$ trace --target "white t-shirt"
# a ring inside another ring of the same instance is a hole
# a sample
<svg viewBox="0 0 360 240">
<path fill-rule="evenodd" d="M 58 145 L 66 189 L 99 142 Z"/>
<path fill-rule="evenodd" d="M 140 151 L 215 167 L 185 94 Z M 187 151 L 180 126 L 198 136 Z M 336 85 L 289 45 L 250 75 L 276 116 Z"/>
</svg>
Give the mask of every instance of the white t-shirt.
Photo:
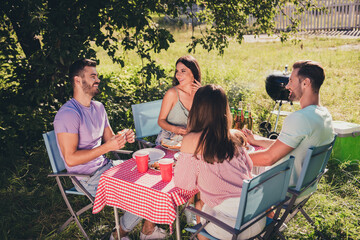
<svg viewBox="0 0 360 240">
<path fill-rule="evenodd" d="M 275 164 L 278 164 L 287 159 L 288 159 L 290 155 L 295 156 L 294 167 L 290 180 L 290 186 L 295 186 L 301 171 L 304 159 L 308 148 L 314 146 L 321 146 L 332 142 L 334 136 L 331 115 L 325 107 L 315 105 L 311 105 L 291 114 L 285 118 L 282 129 L 277 140 L 295 149 Z"/>
</svg>

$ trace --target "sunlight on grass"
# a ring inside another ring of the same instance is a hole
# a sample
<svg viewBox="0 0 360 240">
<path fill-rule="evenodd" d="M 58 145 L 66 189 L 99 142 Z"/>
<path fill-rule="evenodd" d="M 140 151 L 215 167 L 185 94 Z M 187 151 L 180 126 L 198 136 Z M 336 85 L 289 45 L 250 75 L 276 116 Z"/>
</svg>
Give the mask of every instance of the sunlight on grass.
<svg viewBox="0 0 360 240">
<path fill-rule="evenodd" d="M 302 41 L 295 45 L 290 42 L 282 43 L 278 41 L 264 42 L 244 42 L 240 45 L 232 40 L 223 57 L 214 52 L 208 52 L 199 48 L 192 55 L 199 61 L 202 73 L 203 84 L 214 83 L 222 85 L 227 91 L 230 102 L 235 103 L 241 98 L 245 101 L 251 103 L 255 122 L 255 131 L 260 122 L 268 119 L 274 103 L 267 94 L 265 90 L 265 82 L 266 76 L 276 70 L 284 71 L 285 64 L 289 66 L 289 72 L 294 61 L 308 59 L 319 61 L 325 69 L 326 79 L 321 90 L 321 103 L 328 108 L 332 115 L 334 120 L 339 120 L 360 123 L 360 67 L 360 39 L 343 39 L 331 37 L 302 37 Z M 316 226 L 331 239 L 359 239 L 358 234 L 360 230 L 358 225 L 360 201 L 359 180 L 359 169 L 352 170 L 337 163 L 332 162 L 329 167 L 331 169 L 323 180 L 317 193 L 312 197 L 307 206 L 307 211 L 315 221 Z M 157 62 L 163 65 L 171 78 L 174 73 L 174 65 L 178 57 L 188 54 L 186 47 L 191 35 L 190 31 L 178 30 L 173 32 L 176 41 L 168 51 L 153 55 Z M 299 216 L 291 222 L 285 234 L 288 239 L 318 239 L 313 229 L 303 217 Z M 141 67 L 141 60 L 132 52 L 126 54 L 127 64 L 124 69 L 118 68 L 105 58 L 103 52 L 98 50 L 101 61 L 99 68 L 105 74 L 122 75 L 124 71 L 128 71 L 135 66 Z M 286 103 L 282 110 L 291 111 L 297 110 L 301 107 L 297 104 L 292 107 Z M 271 117 L 270 122 L 275 122 L 275 116 Z M 279 132 L 283 118 L 280 118 Z"/>
<path fill-rule="evenodd" d="M 326 79 L 321 91 L 321 103 L 331 111 L 334 120 L 340 120 L 360 123 L 360 81 L 358 77 L 360 73 L 360 39 L 345 39 L 317 37 L 314 38 L 304 38 L 297 46 L 290 42 L 282 43 L 278 41 L 268 42 L 245 42 L 241 45 L 232 41 L 222 57 L 215 52 L 211 52 L 198 48 L 193 55 L 199 62 L 202 73 L 203 84 L 210 83 L 216 83 L 221 85 L 226 89 L 228 84 L 238 84 L 253 92 L 247 101 L 260 105 L 264 102 L 272 102 L 266 94 L 264 81 L 267 75 L 276 70 L 283 70 L 286 64 L 290 69 L 294 62 L 301 59 L 308 59 L 319 61 L 325 69 Z M 174 73 L 174 64 L 179 57 L 188 54 L 186 47 L 191 38 L 191 31 L 178 30 L 174 32 L 175 43 L 171 45 L 169 49 L 153 56 L 156 61 L 166 69 L 171 78 Z M 123 69 L 118 65 L 113 64 L 104 51 L 97 49 L 100 62 L 98 69 L 101 74 L 108 75 L 121 75 L 135 67 L 141 67 L 141 61 L 133 51 L 125 54 L 126 65 Z M 342 46 L 353 46 L 349 48 L 342 48 Z"/>
<path fill-rule="evenodd" d="M 321 103 L 330 110 L 334 120 L 339 120 L 360 123 L 360 39 L 344 39 L 333 37 L 308 37 L 300 36 L 304 39 L 297 45 L 287 42 L 282 44 L 278 41 L 262 42 L 245 42 L 241 44 L 231 41 L 223 56 L 199 48 L 192 54 L 199 62 L 202 73 L 203 84 L 214 83 L 222 85 L 226 91 L 232 106 L 241 99 L 252 104 L 255 132 L 260 122 L 268 119 L 275 102 L 265 92 L 265 78 L 275 70 L 283 71 L 286 64 L 290 69 L 295 60 L 310 59 L 321 62 L 326 72 L 326 79 L 321 89 Z M 70 215 L 53 178 L 46 177 L 50 172 L 49 161 L 43 145 L 39 145 L 38 149 L 34 149 L 28 159 L 18 158 L 18 152 L 14 151 L 14 157 L 9 160 L 9 164 L 15 160 L 22 163 L 12 168 L 5 166 L 0 178 L 3 187 L 0 190 L 0 207 L 2 209 L 0 221 L 0 239 L 82 239 L 82 234 L 73 222 L 63 233 L 57 233 L 57 229 Z M 115 131 L 124 127 L 132 127 L 131 109 L 130 105 L 137 101 L 159 98 L 170 86 L 170 78 L 174 75 L 175 61 L 181 56 L 188 54 L 186 46 L 190 42 L 191 30 L 184 28 L 173 31 L 176 42 L 166 51 L 153 55 L 154 59 L 164 67 L 169 78 L 155 82 L 148 92 L 140 91 L 137 87 L 143 83 L 138 73 L 142 66 L 142 62 L 135 52 L 126 52 L 124 56 L 125 66 L 115 65 L 101 48 L 95 48 L 100 64 L 96 69 L 103 77 L 102 85 L 109 86 L 101 95 L 112 125 Z M 359 239 L 360 199 L 360 177 L 359 162 L 341 161 L 331 158 L 327 166 L 329 170 L 322 180 L 318 190 L 310 200 L 306 208 L 320 230 L 330 239 Z M 99 213 L 94 215 L 89 211 L 83 214 L 81 221 L 92 239 L 107 239 L 114 225 L 113 207 L 106 207 Z M 303 217 L 299 216 L 291 222 L 285 232 L 286 239 L 317 239 L 315 232 Z M 73 197 L 75 209 L 87 203 L 87 199 Z M 140 223 L 130 235 L 131 239 L 139 239 L 139 233 L 141 228 Z M 284 104 L 282 110 L 291 111 L 299 109 L 299 105 Z M 117 96 L 116 101 L 107 103 L 108 91 Z M 180 228 L 184 229 L 186 222 L 182 215 Z M 189 234 L 182 231 L 182 239 L 189 239 Z M 270 122 L 275 123 L 275 116 L 271 116 Z M 284 118 L 281 116 L 279 129 Z M 176 239 L 173 234 L 169 239 Z"/>
</svg>

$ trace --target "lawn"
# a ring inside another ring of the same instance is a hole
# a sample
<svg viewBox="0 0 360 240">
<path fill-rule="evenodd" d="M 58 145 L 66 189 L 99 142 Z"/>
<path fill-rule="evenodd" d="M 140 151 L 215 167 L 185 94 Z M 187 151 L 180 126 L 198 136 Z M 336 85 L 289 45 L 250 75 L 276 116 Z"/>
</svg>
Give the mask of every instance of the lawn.
<svg viewBox="0 0 360 240">
<path fill-rule="evenodd" d="M 303 37 L 302 41 L 295 45 L 291 42 L 282 43 L 278 41 L 256 42 L 244 42 L 240 45 L 232 41 L 222 56 L 199 49 L 193 55 L 199 62 L 202 73 L 203 84 L 214 83 L 219 84 L 225 88 L 232 105 L 241 100 L 251 104 L 255 123 L 255 132 L 259 123 L 267 119 L 274 103 L 265 91 L 265 77 L 275 70 L 283 70 L 286 64 L 290 70 L 293 63 L 300 59 L 309 59 L 321 62 L 325 69 L 326 79 L 321 90 L 321 103 L 329 109 L 334 119 L 357 123 L 360 123 L 360 40 L 355 38 L 319 37 Z M 75 223 L 59 234 L 55 231 L 69 216 L 54 179 L 47 178 L 51 168 L 43 145 L 32 152 L 27 159 L 23 159 L 24 165 L 10 171 L 1 171 L 1 200 L 0 239 L 78 239 L 82 236 Z M 306 208 L 315 221 L 320 230 L 330 239 L 359 239 L 360 226 L 359 222 L 360 216 L 360 184 L 359 161 L 341 161 L 331 158 L 328 166 L 329 170 L 323 179 L 316 194 L 312 197 Z M 126 53 L 125 68 L 113 64 L 102 50 L 97 49 L 100 64 L 97 71 L 106 78 L 111 78 L 110 83 L 121 93 L 123 85 L 116 85 L 123 81 L 132 81 L 141 65 L 141 60 L 132 52 Z M 184 29 L 174 30 L 175 43 L 166 51 L 154 56 L 158 63 L 162 64 L 168 76 L 173 76 L 175 61 L 181 56 L 188 54 L 186 48 L 191 32 Z M 90 211 L 83 216 L 82 221 L 92 238 L 99 239 L 114 227 L 112 208 L 106 207 L 99 214 L 93 215 Z M 313 229 L 306 223 L 304 217 L 299 217 L 290 224 L 283 234 L 290 239 L 316 239 Z M 134 123 L 111 118 L 112 127 L 130 126 Z M 139 239 L 139 226 L 129 235 L 133 239 Z M 161 84 L 165 89 L 169 87 L 169 79 L 162 79 Z M 283 109 L 293 111 L 300 107 L 295 104 L 293 109 L 286 104 Z M 85 200 L 77 198 L 77 204 L 83 204 Z M 184 239 L 188 239 L 188 235 L 183 233 Z M 185 225 L 184 217 L 181 225 Z M 271 121 L 275 121 L 274 116 Z"/>
</svg>

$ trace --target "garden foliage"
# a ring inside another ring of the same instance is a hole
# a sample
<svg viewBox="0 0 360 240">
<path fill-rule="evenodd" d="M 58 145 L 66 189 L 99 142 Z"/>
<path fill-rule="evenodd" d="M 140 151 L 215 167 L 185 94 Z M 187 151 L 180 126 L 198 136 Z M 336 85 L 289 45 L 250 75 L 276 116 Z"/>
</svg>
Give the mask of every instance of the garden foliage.
<svg viewBox="0 0 360 240">
<path fill-rule="evenodd" d="M 183 16 L 204 24 L 201 35 L 193 35 L 189 41 L 188 50 L 194 52 L 199 45 L 209 51 L 216 50 L 220 53 L 228 46 L 230 36 L 241 42 L 243 35 L 249 31 L 246 20 L 250 14 L 258 19 L 250 29 L 254 34 L 274 32 L 273 15 L 287 2 L 302 3 L 295 0 L 263 1 L 255 0 L 241 1 L 231 0 L 225 1 L 209 0 L 200 2 L 193 0 L 137 0 L 133 1 L 91 0 L 1 0 L 0 7 L 0 163 L 3 169 L 0 176 L 1 186 L 1 200 L 7 193 L 12 193 L 7 202 L 1 202 L 1 209 L 5 209 L 0 223 L 2 231 L 1 236 L 14 236 L 18 238 L 37 237 L 43 231 L 49 233 L 50 230 L 32 229 L 31 218 L 38 213 L 40 207 L 28 203 L 45 202 L 44 186 L 51 188 L 44 179 L 49 170 L 43 167 L 48 166 L 41 136 L 43 132 L 52 130 L 52 121 L 58 109 L 71 97 L 72 91 L 67 75 L 67 69 L 72 62 L 80 58 L 88 58 L 97 59 L 95 48 L 102 47 L 113 61 L 124 67 L 126 51 L 135 51 L 142 60 L 142 66 L 125 79 L 115 76 L 102 76 L 102 93 L 96 98 L 105 104 L 111 123 L 116 122 L 115 131 L 125 127 L 132 127 L 131 104 L 162 98 L 166 87 L 163 83 L 168 80 L 163 68 L 154 61 L 151 54 L 167 50 L 174 39 L 170 31 L 158 25 L 152 18 L 157 15 L 166 15 L 173 19 Z M 27 219 L 28 226 L 16 225 L 17 220 L 22 216 Z M 201 12 L 194 12 L 192 7 L 196 2 L 200 5 Z M 15 211 L 25 207 L 27 213 Z M 5 205 L 12 203 L 11 208 Z"/>
<path fill-rule="evenodd" d="M 74 60 L 85 57 L 96 59 L 95 45 L 104 49 L 114 62 L 124 66 L 124 55 L 127 50 L 134 50 L 141 57 L 143 64 L 138 74 L 144 77 L 143 86 L 138 86 L 140 91 L 145 90 L 153 78 L 158 79 L 165 77 L 164 71 L 151 57 L 152 52 L 158 53 L 167 49 L 174 40 L 170 32 L 153 21 L 153 15 L 168 16 L 175 19 L 181 15 L 201 23 L 207 26 L 200 36 L 193 35 L 188 46 L 189 51 L 195 51 L 196 46 L 200 45 L 209 51 L 217 49 L 221 54 L 228 45 L 229 37 L 235 37 L 239 43 L 248 29 L 247 19 L 250 14 L 258 20 L 251 26 L 254 33 L 272 33 L 274 29 L 273 16 L 285 3 L 294 1 L 260 1 L 256 0 L 240 1 L 235 0 L 223 1 L 210 0 L 198 2 L 194 0 L 177 1 L 169 0 L 130 1 L 64 0 L 60 1 L 48 0 L 2 0 L 0 14 L 0 69 L 1 75 L 0 88 L 1 94 L 0 111 L 0 140 L 7 143 L 0 146 L 1 153 L 10 146 L 21 148 L 20 152 L 29 150 L 39 141 L 41 132 L 51 129 L 50 125 L 55 112 L 71 95 L 71 88 L 67 78 L 67 69 Z M 196 12 L 192 11 L 196 3 L 202 11 Z"/>
</svg>

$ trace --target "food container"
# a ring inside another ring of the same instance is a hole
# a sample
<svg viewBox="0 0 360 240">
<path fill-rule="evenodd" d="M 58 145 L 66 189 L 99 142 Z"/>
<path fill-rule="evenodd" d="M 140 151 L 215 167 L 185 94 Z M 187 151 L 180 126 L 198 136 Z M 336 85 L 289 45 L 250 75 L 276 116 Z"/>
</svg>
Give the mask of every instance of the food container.
<svg viewBox="0 0 360 240">
<path fill-rule="evenodd" d="M 337 134 L 337 138 L 334 145 L 333 152 L 333 157 L 342 161 L 351 160 L 360 160 L 360 125 L 358 124 L 341 121 L 333 121 L 333 125 L 335 133 Z"/>
</svg>

